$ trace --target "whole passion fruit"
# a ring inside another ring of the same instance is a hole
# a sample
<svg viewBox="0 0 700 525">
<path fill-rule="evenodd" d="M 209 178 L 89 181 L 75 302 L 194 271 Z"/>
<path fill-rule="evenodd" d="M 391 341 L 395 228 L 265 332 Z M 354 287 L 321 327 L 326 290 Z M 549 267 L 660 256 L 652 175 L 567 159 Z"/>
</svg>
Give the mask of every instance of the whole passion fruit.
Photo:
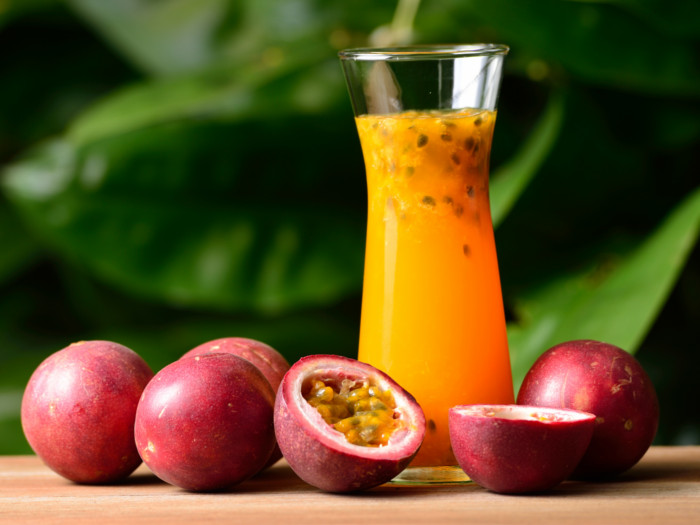
<svg viewBox="0 0 700 525">
<path fill-rule="evenodd" d="M 201 344 L 184 354 L 183 358 L 213 353 L 229 353 L 246 359 L 252 363 L 261 371 L 272 387 L 274 392 L 277 391 L 284 375 L 290 367 L 289 363 L 279 352 L 269 345 L 253 339 L 238 337 L 226 337 L 217 339 Z M 277 462 L 283 456 L 276 443 L 275 448 L 266 466 L 266 468 Z"/>
<path fill-rule="evenodd" d="M 114 482 L 127 477 L 141 462 L 134 440 L 133 430 L 137 405 L 144 388 L 153 376 L 153 372 L 142 358 L 130 349 L 117 343 L 97 340 L 74 343 L 46 358 L 32 374 L 24 392 L 21 408 L 21 420 L 24 433 L 32 449 L 49 467 L 62 476 L 75 482 L 90 484 Z"/>
<path fill-rule="evenodd" d="M 461 405 L 449 409 L 449 428 L 451 444 L 459 465 L 472 480 L 485 488 L 498 493 L 520 493 L 545 491 L 564 481 L 574 470 L 590 443 L 594 427 L 595 416 L 589 413 L 571 410 L 512 405 Z"/>
<path fill-rule="evenodd" d="M 266 464 L 275 446 L 273 420 L 274 392 L 262 373 L 250 362 L 235 355 L 222 353 L 201 355 L 175 361 L 158 372 L 145 389 L 137 408 L 134 433 L 138 450 L 147 466 L 162 480 L 190 491 L 215 491 L 228 488 L 258 473 Z"/>
<path fill-rule="evenodd" d="M 572 476 L 579 479 L 608 478 L 623 472 L 638 462 L 648 449 L 654 438 L 658 427 L 659 407 L 657 396 L 652 382 L 640 364 L 633 356 L 616 346 L 594 340 L 578 340 L 559 344 L 549 349 L 540 356 L 526 375 L 517 397 L 517 403 L 544 407 L 569 408 L 590 412 L 596 415 L 596 424 L 590 445 Z"/>
<path fill-rule="evenodd" d="M 292 366 L 283 379 L 276 400 L 274 422 L 278 442 L 286 460 L 300 478 L 321 490 L 332 492 L 348 492 L 364 490 L 389 481 L 405 468 L 418 451 L 425 434 L 425 418 L 417 401 L 386 374 L 367 364 L 345 357 L 329 355 L 315 355 L 302 358 Z"/>
</svg>

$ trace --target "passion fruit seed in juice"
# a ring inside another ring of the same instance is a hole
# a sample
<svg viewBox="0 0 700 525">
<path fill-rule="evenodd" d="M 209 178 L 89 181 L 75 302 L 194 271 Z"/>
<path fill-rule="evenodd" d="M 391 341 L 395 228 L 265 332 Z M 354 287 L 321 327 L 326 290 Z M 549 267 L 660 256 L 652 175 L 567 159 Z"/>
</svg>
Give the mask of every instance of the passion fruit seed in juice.
<svg viewBox="0 0 700 525">
<path fill-rule="evenodd" d="M 496 112 L 480 110 L 410 112 L 388 115 L 365 115 L 355 118 L 365 158 L 368 192 L 368 217 L 359 359 L 386 372 L 415 396 L 426 414 L 427 436 L 412 466 L 457 465 L 449 445 L 448 408 L 461 404 L 514 402 L 503 305 L 488 194 L 488 163 Z"/>
<path fill-rule="evenodd" d="M 326 422 L 336 430 L 344 434 L 349 443 L 361 446 L 386 446 L 394 431 L 402 425 L 401 421 L 394 418 L 394 412 L 396 405 L 391 391 L 382 391 L 377 387 L 364 382 L 359 383 L 349 379 L 343 379 L 337 392 L 331 385 L 315 379 L 308 393 L 303 396 L 310 405 L 316 408 Z"/>
</svg>

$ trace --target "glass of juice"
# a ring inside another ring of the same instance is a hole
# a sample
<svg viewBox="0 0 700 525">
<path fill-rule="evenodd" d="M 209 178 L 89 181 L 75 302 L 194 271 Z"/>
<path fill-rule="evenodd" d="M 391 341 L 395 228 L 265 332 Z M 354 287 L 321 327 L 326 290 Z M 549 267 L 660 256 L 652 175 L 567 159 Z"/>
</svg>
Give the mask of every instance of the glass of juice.
<svg viewBox="0 0 700 525">
<path fill-rule="evenodd" d="M 386 372 L 417 399 L 427 418 L 426 436 L 417 457 L 394 482 L 413 483 L 457 483 L 469 480 L 458 466 L 450 446 L 447 409 L 458 404 L 514 403 L 503 302 L 489 201 L 489 161 L 503 60 L 509 49 L 502 44 L 350 49 L 339 53 L 351 99 L 365 163 L 368 195 L 368 212 L 359 350 L 358 358 Z"/>
</svg>

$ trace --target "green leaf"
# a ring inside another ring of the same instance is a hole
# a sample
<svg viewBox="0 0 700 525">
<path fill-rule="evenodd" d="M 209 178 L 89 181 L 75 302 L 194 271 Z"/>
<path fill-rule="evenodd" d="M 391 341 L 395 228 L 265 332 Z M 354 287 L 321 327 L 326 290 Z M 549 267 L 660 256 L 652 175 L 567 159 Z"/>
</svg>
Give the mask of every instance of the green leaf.
<svg viewBox="0 0 700 525">
<path fill-rule="evenodd" d="M 9 281 L 36 259 L 40 249 L 39 245 L 29 233 L 13 211 L 7 205 L 4 200 L 0 200 L 0 245 L 2 249 L 0 253 L 0 284 Z"/>
<path fill-rule="evenodd" d="M 490 185 L 491 210 L 494 227 L 501 223 L 546 159 L 554 145 L 559 134 L 565 111 L 565 99 L 563 91 L 556 91 L 551 95 L 546 108 L 527 139 L 517 153 L 507 162 L 494 171 Z"/>
<path fill-rule="evenodd" d="M 168 0 L 155 2 L 146 0 L 67 0 L 73 9 L 92 25 L 100 29 L 100 33 L 136 65 L 145 71 L 155 75 L 168 74 L 195 69 L 215 61 L 220 52 L 215 38 L 218 28 L 230 18 L 239 16 L 239 3 L 226 0 Z"/>
<path fill-rule="evenodd" d="M 664 0 L 568 0 L 585 3 L 593 3 L 610 4 L 633 14 L 652 26 L 658 28 L 661 32 L 671 35 L 682 35 L 686 37 L 700 37 L 700 5 L 696 2 L 681 1 L 671 2 Z"/>
<path fill-rule="evenodd" d="M 544 286 L 523 295 L 517 309 L 522 322 L 509 325 L 509 330 L 515 385 L 519 385 L 530 366 L 543 351 L 560 342 L 578 339 L 594 339 L 609 342 L 634 353 L 648 331 L 666 299 L 697 240 L 700 227 L 700 187 L 682 202 L 660 226 L 632 252 L 618 260 L 608 257 L 598 267 L 579 270 L 551 279 Z"/>
<path fill-rule="evenodd" d="M 8 169 L 4 187 L 38 233 L 67 257 L 132 293 L 184 305 L 225 309 L 253 308 L 268 311 L 333 301 L 360 287 L 364 231 L 358 211 L 346 202 L 342 176 L 361 173 L 361 156 L 337 61 L 320 60 L 325 50 L 304 53 L 297 49 L 275 64 L 242 63 L 145 83 L 112 95 L 81 116 L 69 129 L 65 139 L 52 141 Z M 348 119 L 340 134 L 332 126 L 337 118 Z M 336 159 L 350 153 L 352 160 L 339 165 Z"/>
<path fill-rule="evenodd" d="M 32 454 L 33 452 L 25 438 L 22 430 L 20 416 L 8 416 L 5 418 L 0 418 L 0 432 L 3 436 L 3 440 L 0 441 L 0 455 L 9 455 Z"/>
<path fill-rule="evenodd" d="M 338 102 L 341 94 L 342 80 L 337 63 L 326 60 L 326 50 L 290 49 L 273 62 L 246 61 L 211 67 L 194 73 L 136 84 L 117 91 L 94 105 L 74 121 L 67 132 L 70 139 L 77 143 L 84 143 L 152 126 L 180 121 L 216 120 L 221 121 L 268 117 L 281 118 L 286 115 L 302 112 L 322 113 Z"/>
<path fill-rule="evenodd" d="M 561 69 L 569 74 L 589 82 L 610 87 L 653 94 L 697 97 L 700 92 L 700 70 L 697 66 L 698 44 L 680 37 L 677 33 L 668 34 L 661 32 L 630 12 L 605 3 L 552 0 L 468 0 L 455 9 L 455 15 L 479 21 L 500 39 L 511 45 L 511 62 L 520 64 L 522 68 L 531 72 L 533 66 L 549 71 L 555 77 Z M 696 18 L 699 14 L 696 2 L 691 2 Z"/>
<path fill-rule="evenodd" d="M 341 46 L 349 43 L 360 22 L 363 31 L 372 30 L 372 24 L 383 23 L 390 19 L 393 6 L 379 5 L 370 0 L 355 0 L 351 10 L 343 0 L 218 0 L 111 0 L 67 0 L 73 9 L 120 53 L 138 67 L 153 76 L 167 76 L 198 70 L 212 65 L 249 60 L 274 61 L 294 47 L 304 46 L 309 50 Z"/>
<path fill-rule="evenodd" d="M 50 142 L 25 160 L 6 170 L 5 190 L 39 234 L 72 261 L 132 293 L 177 304 L 224 309 L 254 308 L 268 312 L 333 301 L 359 288 L 362 276 L 362 248 L 364 235 L 361 216 L 342 202 L 343 191 L 334 200 L 315 188 L 332 189 L 335 182 L 327 179 L 326 159 L 309 153 L 305 135 L 293 132 L 303 119 L 282 123 L 175 123 L 123 134 L 78 148 L 67 141 Z M 319 129 L 313 145 L 328 150 L 344 148 L 336 136 Z M 303 128 L 311 134 L 313 123 L 305 122 Z M 284 173 L 296 173 L 295 178 L 284 179 Z"/>
<path fill-rule="evenodd" d="M 20 18 L 34 15 L 38 13 L 48 12 L 57 6 L 61 4 L 63 0 L 5 0 L 0 6 L 0 28 L 10 24 Z"/>
</svg>

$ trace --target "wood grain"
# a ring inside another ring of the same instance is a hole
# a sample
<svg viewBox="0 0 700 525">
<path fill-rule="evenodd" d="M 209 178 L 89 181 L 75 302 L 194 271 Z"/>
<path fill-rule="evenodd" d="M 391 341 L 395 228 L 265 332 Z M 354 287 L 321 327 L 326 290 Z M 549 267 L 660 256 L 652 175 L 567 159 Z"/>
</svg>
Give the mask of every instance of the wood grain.
<svg viewBox="0 0 700 525">
<path fill-rule="evenodd" d="M 546 494 L 510 496 L 491 493 L 476 485 L 418 487 L 387 484 L 361 494 L 341 495 L 323 493 L 301 481 L 283 460 L 267 471 L 225 493 L 211 494 L 190 493 L 162 482 L 142 466 L 123 484 L 104 486 L 76 485 L 56 475 L 33 456 L 0 456 L 0 523 L 87 523 L 103 525 L 114 523 L 194 524 L 198 523 L 269 524 L 303 523 L 308 524 L 398 524 L 495 523 L 576 524 L 700 524 L 700 447 L 652 447 L 639 464 L 613 482 L 601 483 L 566 482 Z"/>
</svg>

